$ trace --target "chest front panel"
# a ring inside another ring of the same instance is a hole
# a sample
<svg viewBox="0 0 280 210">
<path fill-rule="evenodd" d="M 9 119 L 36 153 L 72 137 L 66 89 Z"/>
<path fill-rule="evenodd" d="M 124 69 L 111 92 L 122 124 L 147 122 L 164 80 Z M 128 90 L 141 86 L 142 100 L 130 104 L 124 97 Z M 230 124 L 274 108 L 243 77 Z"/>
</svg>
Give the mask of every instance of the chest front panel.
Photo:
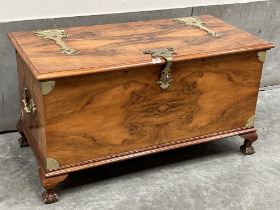
<svg viewBox="0 0 280 210">
<path fill-rule="evenodd" d="M 61 166 L 135 150 L 194 137 L 222 131 L 244 127 L 248 119 L 254 115 L 262 66 L 262 64 L 257 58 L 256 52 L 245 53 L 174 63 L 172 70 L 172 82 L 170 87 L 165 90 L 160 89 L 157 82 L 160 71 L 159 66 L 118 71 L 98 73 L 86 76 L 58 79 L 52 92 L 44 96 L 46 141 L 46 149 L 47 157 L 53 158 L 58 161 Z"/>
</svg>

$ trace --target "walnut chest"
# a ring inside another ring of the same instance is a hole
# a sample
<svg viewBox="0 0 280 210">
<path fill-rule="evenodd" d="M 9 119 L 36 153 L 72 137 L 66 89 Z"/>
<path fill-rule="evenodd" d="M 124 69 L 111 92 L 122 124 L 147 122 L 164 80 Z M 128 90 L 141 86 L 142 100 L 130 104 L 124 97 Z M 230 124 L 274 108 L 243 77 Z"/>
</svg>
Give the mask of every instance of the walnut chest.
<svg viewBox="0 0 280 210">
<path fill-rule="evenodd" d="M 9 37 L 16 50 L 18 70 L 21 110 L 21 117 L 17 127 L 22 136 L 20 146 L 31 146 L 38 161 L 40 179 L 46 190 L 43 195 L 44 202 L 49 204 L 58 200 L 53 188 L 65 179 L 68 173 L 126 159 L 219 139 L 230 136 L 239 135 L 245 139 L 245 143 L 240 148 L 246 154 L 255 153 L 251 143 L 258 138 L 253 124 L 260 80 L 266 51 L 274 46 L 265 41 L 210 16 L 205 16 L 135 22 L 56 29 L 9 33 Z"/>
</svg>

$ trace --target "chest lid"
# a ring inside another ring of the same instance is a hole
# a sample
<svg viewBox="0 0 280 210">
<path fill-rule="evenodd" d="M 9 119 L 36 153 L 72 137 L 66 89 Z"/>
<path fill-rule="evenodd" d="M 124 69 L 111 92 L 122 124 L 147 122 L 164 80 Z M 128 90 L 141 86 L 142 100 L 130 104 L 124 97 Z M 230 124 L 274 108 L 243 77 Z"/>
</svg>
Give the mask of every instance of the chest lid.
<svg viewBox="0 0 280 210">
<path fill-rule="evenodd" d="M 173 62 L 200 58 L 247 51 L 258 51 L 270 49 L 273 45 L 248 33 L 238 29 L 218 19 L 208 15 L 198 17 L 171 19 L 167 19 L 100 25 L 76 27 L 50 30 L 19 32 L 13 32 L 9 33 L 9 37 L 18 52 L 29 66 L 35 77 L 39 80 L 44 80 L 62 77 L 117 70 L 127 68 L 153 65 L 162 65 L 166 62 L 162 59 L 154 63 L 149 55 L 142 53 L 148 50 L 164 48 L 172 48 L 176 53 L 173 57 Z"/>
</svg>

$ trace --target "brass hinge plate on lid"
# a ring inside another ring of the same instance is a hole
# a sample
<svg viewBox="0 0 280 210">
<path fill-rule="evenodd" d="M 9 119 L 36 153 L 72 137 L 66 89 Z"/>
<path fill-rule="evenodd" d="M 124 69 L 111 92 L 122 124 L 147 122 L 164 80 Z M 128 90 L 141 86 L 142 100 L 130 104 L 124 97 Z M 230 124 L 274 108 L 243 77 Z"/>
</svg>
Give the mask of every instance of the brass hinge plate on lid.
<svg viewBox="0 0 280 210">
<path fill-rule="evenodd" d="M 142 53 L 147 54 L 151 54 L 152 59 L 153 58 L 157 58 L 160 57 L 166 60 L 166 64 L 162 70 L 161 69 L 160 77 L 158 81 L 159 86 L 163 89 L 167 89 L 170 85 L 172 80 L 171 75 L 171 67 L 173 62 L 173 58 L 172 55 L 175 54 L 176 54 L 174 49 L 172 48 L 158 48 L 160 49 L 155 49 L 147 50 Z"/>
<path fill-rule="evenodd" d="M 58 45 L 61 47 L 62 53 L 64 53 L 68 55 L 70 55 L 76 52 L 76 50 L 71 48 L 67 46 L 63 39 L 68 37 L 68 33 L 63 29 L 48 29 L 46 30 L 38 30 L 34 31 L 34 34 L 39 37 L 46 40 L 52 40 Z"/>
<path fill-rule="evenodd" d="M 205 22 L 201 19 L 197 17 L 184 17 L 182 18 L 178 18 L 174 19 L 174 21 L 180 24 L 183 24 L 187 26 L 192 26 L 197 27 L 202 30 L 206 31 L 210 36 L 217 37 L 221 37 L 222 35 L 221 33 L 214 31 L 210 29 L 206 26 L 205 27 Z"/>
</svg>

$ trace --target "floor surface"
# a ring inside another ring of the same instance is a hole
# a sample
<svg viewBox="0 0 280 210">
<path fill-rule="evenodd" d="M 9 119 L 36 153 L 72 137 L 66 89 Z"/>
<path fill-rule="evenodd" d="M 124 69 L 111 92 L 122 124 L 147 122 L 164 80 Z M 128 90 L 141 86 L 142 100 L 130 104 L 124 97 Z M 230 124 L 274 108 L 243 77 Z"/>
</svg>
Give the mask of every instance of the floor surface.
<svg viewBox="0 0 280 210">
<path fill-rule="evenodd" d="M 239 152 L 239 147 L 243 142 L 239 136 L 208 143 L 192 146 L 174 151 L 148 156 L 71 174 L 67 180 L 58 187 L 59 202 L 48 205 L 43 204 L 40 197 L 43 190 L 38 179 L 37 166 L 30 148 L 20 149 L 17 142 L 18 133 L 11 133 L 0 135 L 0 210 L 25 210 L 46 209 L 113 210 L 181 210 L 185 209 L 192 210 L 202 210 L 207 209 L 220 210 L 280 210 L 280 145 L 279 141 L 280 131 L 280 89 L 260 91 L 258 103 L 256 126 L 258 130 L 259 139 L 255 144 L 256 155 L 246 156 Z"/>
</svg>

